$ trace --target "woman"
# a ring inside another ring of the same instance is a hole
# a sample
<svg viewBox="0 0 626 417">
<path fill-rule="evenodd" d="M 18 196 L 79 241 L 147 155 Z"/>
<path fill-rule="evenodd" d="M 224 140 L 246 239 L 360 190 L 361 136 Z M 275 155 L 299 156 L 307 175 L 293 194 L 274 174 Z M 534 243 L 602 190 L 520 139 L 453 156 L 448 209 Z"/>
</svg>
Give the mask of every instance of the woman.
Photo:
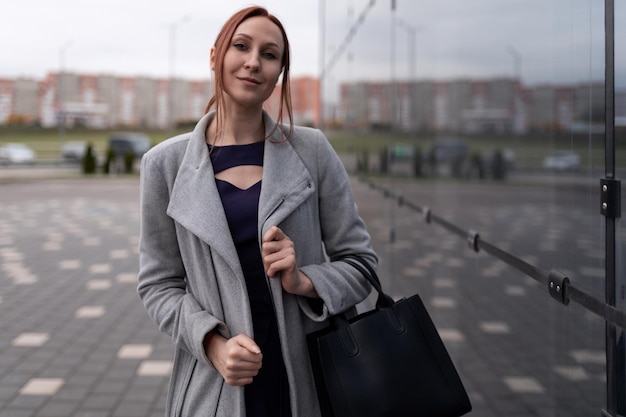
<svg viewBox="0 0 626 417">
<path fill-rule="evenodd" d="M 377 262 L 368 234 L 355 206 L 348 175 L 321 131 L 292 125 L 289 88 L 289 44 L 281 22 L 261 7 L 249 7 L 233 15 L 222 28 L 210 55 L 216 89 L 205 114 L 192 132 L 166 140 L 149 151 L 142 160 L 140 266 L 138 291 L 149 314 L 158 322 L 160 330 L 172 336 L 176 351 L 166 409 L 168 416 L 291 416 L 298 417 L 319 416 L 319 408 L 306 345 L 306 334 L 327 325 L 328 316 L 351 309 L 368 295 L 370 288 L 363 276 L 340 259 L 353 253 L 374 267 Z M 282 74 L 281 116 L 284 110 L 289 116 L 289 126 L 274 122 L 262 108 Z"/>
</svg>

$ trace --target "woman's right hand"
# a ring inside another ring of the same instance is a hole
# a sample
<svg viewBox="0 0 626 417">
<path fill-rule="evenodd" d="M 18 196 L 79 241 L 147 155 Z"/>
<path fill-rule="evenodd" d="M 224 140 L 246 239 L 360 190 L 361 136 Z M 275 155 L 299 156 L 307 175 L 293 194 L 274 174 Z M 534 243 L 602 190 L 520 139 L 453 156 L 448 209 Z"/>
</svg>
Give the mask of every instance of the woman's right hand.
<svg viewBox="0 0 626 417">
<path fill-rule="evenodd" d="M 262 354 L 257 344 L 249 337 L 243 334 L 227 339 L 218 334 L 206 337 L 204 344 L 205 353 L 207 357 L 216 369 L 222 376 L 227 384 L 235 386 L 240 386 L 250 384 L 262 366 Z"/>
</svg>

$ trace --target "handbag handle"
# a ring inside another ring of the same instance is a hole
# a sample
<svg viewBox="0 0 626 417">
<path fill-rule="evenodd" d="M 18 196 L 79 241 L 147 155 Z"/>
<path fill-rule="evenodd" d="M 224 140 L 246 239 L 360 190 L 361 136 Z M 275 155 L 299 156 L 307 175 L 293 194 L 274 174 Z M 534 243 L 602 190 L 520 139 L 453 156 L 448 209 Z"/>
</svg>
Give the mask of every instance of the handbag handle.
<svg viewBox="0 0 626 417">
<path fill-rule="evenodd" d="M 369 281 L 372 286 L 378 293 L 378 297 L 376 303 L 376 308 L 381 308 L 390 307 L 394 304 L 394 300 L 388 295 L 384 293 L 382 286 L 375 270 L 366 262 L 357 255 L 350 254 L 340 259 L 356 269 Z"/>
</svg>

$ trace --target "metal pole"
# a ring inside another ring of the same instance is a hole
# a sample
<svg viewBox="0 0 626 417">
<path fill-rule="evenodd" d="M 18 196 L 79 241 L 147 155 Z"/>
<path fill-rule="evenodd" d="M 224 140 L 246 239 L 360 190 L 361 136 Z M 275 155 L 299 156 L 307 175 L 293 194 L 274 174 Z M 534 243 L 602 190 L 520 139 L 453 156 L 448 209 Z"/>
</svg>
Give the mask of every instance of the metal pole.
<svg viewBox="0 0 626 417">
<path fill-rule="evenodd" d="M 508 46 L 508 50 L 511 54 L 513 58 L 514 73 L 514 77 L 519 81 L 521 82 L 521 64 L 522 60 L 521 56 L 517 50 L 517 49 L 512 46 Z"/>
<path fill-rule="evenodd" d="M 419 27 L 415 27 L 409 24 L 399 17 L 397 20 L 398 25 L 406 29 L 408 37 L 408 67 L 409 71 L 408 76 L 410 81 L 416 81 L 416 42 L 417 34 L 420 28 Z"/>
<path fill-rule="evenodd" d="M 325 51 L 326 47 L 325 42 L 325 0 L 319 0 L 319 52 L 319 61 L 320 71 L 318 91 L 318 128 L 323 129 L 325 125 L 324 107 L 325 65 Z"/>
<path fill-rule="evenodd" d="M 189 20 L 189 15 L 182 16 L 182 18 L 175 22 L 170 24 L 169 31 L 169 71 L 168 94 L 168 129 L 173 132 L 175 125 L 175 117 L 174 113 L 175 103 L 175 95 L 176 91 L 175 84 L 175 72 L 176 32 L 178 27 Z"/>
<path fill-rule="evenodd" d="M 397 112 L 397 90 L 395 68 L 395 54 L 396 10 L 396 0 L 391 0 L 391 20 L 390 51 L 391 55 L 390 59 L 391 71 L 391 115 L 390 115 L 391 131 L 396 130 Z"/>
<path fill-rule="evenodd" d="M 59 142 L 62 143 L 65 139 L 66 118 L 65 109 L 65 91 L 64 78 L 65 56 L 66 51 L 69 47 L 71 45 L 71 41 L 68 41 L 60 48 L 59 53 L 59 71 L 57 83 L 58 93 L 58 104 L 59 108 L 58 113 L 58 120 L 57 120 L 59 132 Z"/>
<path fill-rule="evenodd" d="M 615 136 L 615 72 L 614 49 L 615 34 L 614 17 L 614 0 L 605 0 L 605 177 L 603 181 L 603 187 L 607 187 L 612 190 L 621 188 L 621 183 L 616 179 L 615 162 L 615 151 L 616 147 Z M 605 329 L 606 351 L 606 367 L 607 401 L 605 413 L 612 417 L 626 415 L 625 392 L 626 371 L 624 361 L 626 355 L 624 343 L 624 330 L 620 330 L 620 338 L 616 326 L 612 323 L 606 322 Z M 616 237 L 617 221 L 621 214 L 619 210 L 614 214 L 612 209 L 610 215 L 605 213 L 605 280 L 605 298 L 607 305 L 616 306 L 617 278 L 617 250 Z"/>
</svg>

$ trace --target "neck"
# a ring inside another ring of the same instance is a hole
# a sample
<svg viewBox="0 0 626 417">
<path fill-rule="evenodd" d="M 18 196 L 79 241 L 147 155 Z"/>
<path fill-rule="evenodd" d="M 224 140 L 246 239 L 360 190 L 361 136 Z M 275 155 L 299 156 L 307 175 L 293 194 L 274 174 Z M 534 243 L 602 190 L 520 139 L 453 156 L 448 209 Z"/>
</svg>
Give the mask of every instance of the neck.
<svg viewBox="0 0 626 417">
<path fill-rule="evenodd" d="M 265 130 L 262 113 L 257 110 L 253 111 L 245 112 L 240 111 L 234 112 L 224 109 L 223 116 L 223 126 L 221 126 L 221 133 L 217 131 L 217 115 L 213 120 L 207 129 L 207 142 L 214 145 L 227 145 L 246 144 L 260 141 L 264 139 L 265 134 Z"/>
</svg>

